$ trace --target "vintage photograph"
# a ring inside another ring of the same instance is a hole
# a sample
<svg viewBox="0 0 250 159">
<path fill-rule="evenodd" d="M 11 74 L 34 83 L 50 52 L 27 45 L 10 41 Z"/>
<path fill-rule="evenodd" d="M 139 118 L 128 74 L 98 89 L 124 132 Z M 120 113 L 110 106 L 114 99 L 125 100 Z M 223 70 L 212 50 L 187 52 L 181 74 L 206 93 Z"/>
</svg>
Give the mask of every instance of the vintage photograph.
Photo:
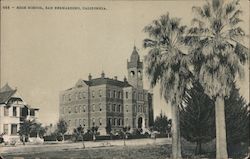
<svg viewBox="0 0 250 159">
<path fill-rule="evenodd" d="M 250 158 L 250 123 L 249 114 L 250 110 L 249 95 L 249 20 L 249 12 L 250 2 L 246 0 L 135 0 L 122 0 L 116 1 L 100 0 L 0 0 L 1 17 L 0 23 L 0 159 L 7 159 L 192 159 L 228 159 L 245 159 Z"/>
</svg>

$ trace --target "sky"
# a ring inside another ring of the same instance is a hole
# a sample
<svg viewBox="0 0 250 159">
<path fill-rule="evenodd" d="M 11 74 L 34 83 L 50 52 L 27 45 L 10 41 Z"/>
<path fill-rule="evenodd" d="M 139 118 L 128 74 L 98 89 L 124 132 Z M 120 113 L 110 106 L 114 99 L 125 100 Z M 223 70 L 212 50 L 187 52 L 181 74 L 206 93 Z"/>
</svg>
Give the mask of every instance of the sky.
<svg viewBox="0 0 250 159">
<path fill-rule="evenodd" d="M 126 63 L 132 52 L 134 44 L 138 48 L 141 59 L 146 55 L 146 51 L 142 47 L 142 41 L 147 35 L 143 32 L 143 28 L 161 15 L 169 12 L 171 17 L 178 17 L 182 18 L 182 24 L 190 25 L 190 21 L 193 15 L 191 8 L 195 5 L 199 6 L 203 4 L 203 1 L 191 1 L 175 0 L 171 1 L 93 1 L 21 1 L 1 1 L 3 6 L 10 6 L 9 10 L 5 9 L 1 9 L 1 86 L 7 83 L 12 87 L 17 89 L 25 101 L 27 103 L 34 107 L 40 108 L 39 115 L 40 121 L 45 124 L 54 123 L 58 121 L 59 92 L 73 86 L 80 78 L 87 79 L 90 72 L 93 78 L 97 78 L 101 76 L 101 72 L 104 71 L 107 77 L 113 78 L 116 75 L 120 81 L 127 75 Z M 171 118 L 171 111 L 170 106 L 159 96 L 159 85 L 153 89 L 154 97 L 154 116 L 158 115 L 161 111 Z M 16 9 L 17 6 L 30 6 L 53 7 L 60 6 L 83 7 L 105 7 L 107 10 L 64 10 Z M 246 77 L 237 83 L 240 88 L 240 92 L 249 102 L 249 73 L 246 65 Z M 242 5 L 244 23 L 243 27 L 249 36 L 249 1 L 243 0 Z M 144 88 L 149 90 L 149 85 L 146 77 L 144 74 Z"/>
</svg>

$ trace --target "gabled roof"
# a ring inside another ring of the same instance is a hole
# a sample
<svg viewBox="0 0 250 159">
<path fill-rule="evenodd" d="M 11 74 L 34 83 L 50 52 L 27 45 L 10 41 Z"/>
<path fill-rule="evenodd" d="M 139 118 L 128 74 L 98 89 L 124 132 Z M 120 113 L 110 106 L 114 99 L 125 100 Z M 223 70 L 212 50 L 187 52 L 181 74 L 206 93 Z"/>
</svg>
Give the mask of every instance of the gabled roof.
<svg viewBox="0 0 250 159">
<path fill-rule="evenodd" d="M 0 90 L 0 104 L 6 103 L 10 98 L 12 95 L 16 93 L 16 90 L 12 89 L 8 84 L 7 82 L 7 84 L 3 86 Z"/>
</svg>

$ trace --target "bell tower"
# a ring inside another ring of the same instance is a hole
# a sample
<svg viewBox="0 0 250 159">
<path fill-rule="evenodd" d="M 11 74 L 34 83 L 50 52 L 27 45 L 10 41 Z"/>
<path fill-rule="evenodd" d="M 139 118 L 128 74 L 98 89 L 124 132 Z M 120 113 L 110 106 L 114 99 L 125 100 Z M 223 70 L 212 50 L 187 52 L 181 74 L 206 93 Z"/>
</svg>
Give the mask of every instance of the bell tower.
<svg viewBox="0 0 250 159">
<path fill-rule="evenodd" d="M 137 49 L 134 45 L 133 51 L 130 57 L 130 61 L 127 62 L 128 78 L 128 83 L 132 85 L 134 87 L 138 89 L 143 89 L 143 62 L 140 61 L 140 57 L 137 51 Z"/>
</svg>

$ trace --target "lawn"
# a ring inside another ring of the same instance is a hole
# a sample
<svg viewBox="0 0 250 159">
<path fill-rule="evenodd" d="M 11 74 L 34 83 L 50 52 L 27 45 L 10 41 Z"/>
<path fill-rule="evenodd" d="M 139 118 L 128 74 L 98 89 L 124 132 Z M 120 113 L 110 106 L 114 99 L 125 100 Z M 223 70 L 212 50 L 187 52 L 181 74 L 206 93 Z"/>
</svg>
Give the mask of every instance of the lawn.
<svg viewBox="0 0 250 159">
<path fill-rule="evenodd" d="M 20 157 L 17 159 L 48 159 L 46 158 L 53 159 L 92 159 L 158 159 L 169 158 L 171 153 L 171 145 L 148 145 L 141 146 L 125 146 L 127 147 L 122 146 L 100 147 L 88 148 L 84 149 L 78 148 L 65 148 L 59 151 L 46 151 L 37 153 L 31 152 L 24 154 L 9 154 L 2 156 L 6 159 L 15 159 L 12 157 Z M 214 144 L 208 144 L 203 146 L 203 150 L 206 151 L 203 155 L 198 157 L 193 154 L 195 147 L 195 145 L 186 142 L 182 144 L 183 148 L 183 157 L 191 159 L 192 158 L 215 158 L 215 153 Z M 247 150 L 247 145 L 242 147 L 238 147 L 237 152 L 229 152 L 231 158 L 244 158 L 244 154 L 246 154 Z"/>
</svg>

